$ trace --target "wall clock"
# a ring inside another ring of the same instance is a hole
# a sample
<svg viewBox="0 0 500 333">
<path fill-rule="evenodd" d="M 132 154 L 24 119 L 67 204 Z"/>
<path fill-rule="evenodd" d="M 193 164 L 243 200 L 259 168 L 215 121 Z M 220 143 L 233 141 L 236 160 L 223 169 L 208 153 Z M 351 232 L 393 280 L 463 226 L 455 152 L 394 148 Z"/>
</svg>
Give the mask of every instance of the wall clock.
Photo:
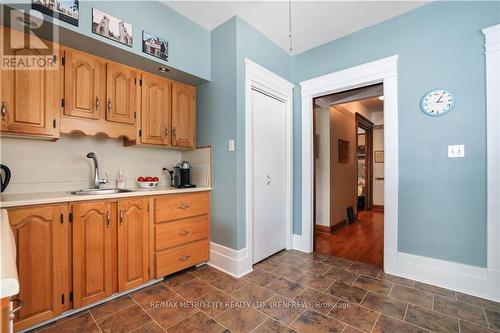
<svg viewBox="0 0 500 333">
<path fill-rule="evenodd" d="M 451 92 L 445 89 L 436 89 L 429 92 L 423 96 L 420 107 L 423 113 L 430 116 L 440 116 L 445 114 L 452 110 L 453 106 L 454 108 L 455 101 L 454 97 Z"/>
</svg>

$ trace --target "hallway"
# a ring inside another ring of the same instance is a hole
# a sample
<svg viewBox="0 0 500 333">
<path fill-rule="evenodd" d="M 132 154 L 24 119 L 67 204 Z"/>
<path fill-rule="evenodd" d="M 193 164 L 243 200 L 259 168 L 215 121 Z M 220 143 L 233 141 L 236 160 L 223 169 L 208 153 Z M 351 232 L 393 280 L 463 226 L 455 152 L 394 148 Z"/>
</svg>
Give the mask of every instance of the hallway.
<svg viewBox="0 0 500 333">
<path fill-rule="evenodd" d="M 340 228 L 332 234 L 315 232 L 316 241 L 316 252 L 331 255 L 365 263 L 382 268 L 383 264 L 384 228 L 384 212 L 380 210 L 374 210 L 370 211 L 360 211 L 358 214 L 358 220 L 351 225 Z"/>
</svg>

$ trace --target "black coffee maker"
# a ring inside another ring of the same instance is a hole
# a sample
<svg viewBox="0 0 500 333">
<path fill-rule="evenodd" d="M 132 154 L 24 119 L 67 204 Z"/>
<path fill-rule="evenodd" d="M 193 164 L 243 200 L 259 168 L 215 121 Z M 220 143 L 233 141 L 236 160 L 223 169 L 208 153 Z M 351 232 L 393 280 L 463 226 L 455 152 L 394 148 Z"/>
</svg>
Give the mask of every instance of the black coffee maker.
<svg viewBox="0 0 500 333">
<path fill-rule="evenodd" d="M 191 167 L 190 164 L 186 161 L 182 161 L 178 163 L 177 163 L 175 167 L 174 166 L 173 177 L 173 186 L 177 188 L 193 188 L 197 186 L 192 184 L 191 185 L 190 174 Z"/>
</svg>

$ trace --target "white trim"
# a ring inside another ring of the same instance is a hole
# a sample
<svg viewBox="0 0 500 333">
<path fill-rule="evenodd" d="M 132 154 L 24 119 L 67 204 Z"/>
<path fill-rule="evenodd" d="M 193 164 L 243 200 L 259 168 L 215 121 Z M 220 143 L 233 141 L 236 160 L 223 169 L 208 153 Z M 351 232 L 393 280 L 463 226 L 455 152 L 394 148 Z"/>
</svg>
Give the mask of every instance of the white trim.
<svg viewBox="0 0 500 333">
<path fill-rule="evenodd" d="M 108 297 L 87 305 L 74 309 L 69 310 L 59 315 L 25 329 L 18 331 L 20 333 L 27 332 L 39 327 L 43 326 L 47 324 L 72 315 L 76 313 L 81 312 L 85 310 L 100 304 L 104 303 L 135 291 L 141 289 L 159 282 L 163 281 L 163 278 L 151 280 L 146 283 L 134 288 L 129 289 L 112 295 Z"/>
<path fill-rule="evenodd" d="M 222 271 L 237 278 L 238 278 L 252 271 L 251 266 L 251 261 L 248 255 L 247 248 L 236 250 L 211 242 L 210 245 L 210 258 L 208 264 L 209 265 Z M 248 263 L 250 260 L 250 269 L 248 269 Z"/>
<path fill-rule="evenodd" d="M 248 260 L 246 260 L 246 271 L 251 271 L 253 262 L 253 166 L 253 148 L 252 141 L 253 125 L 251 113 L 252 107 L 252 89 L 254 88 L 264 92 L 269 95 L 284 102 L 286 110 L 285 121 L 286 149 L 286 183 L 287 187 L 286 196 L 287 223 L 286 228 L 286 248 L 290 249 L 292 245 L 293 219 L 293 125 L 292 121 L 293 117 L 293 84 L 282 78 L 265 68 L 257 64 L 249 59 L 245 58 L 245 164 L 245 181 L 246 203 L 245 213 L 246 221 L 246 245 Z"/>
<path fill-rule="evenodd" d="M 397 82 L 397 65 L 398 55 L 389 57 L 301 82 L 302 107 L 302 237 L 306 241 L 303 245 L 305 252 L 311 252 L 313 243 L 313 145 L 313 104 L 313 98 L 377 83 L 383 83 L 384 89 L 384 139 L 385 155 L 384 172 L 385 176 L 384 243 L 384 269 L 387 273 L 396 271 L 397 257 L 398 215 L 398 115 Z"/>
<path fill-rule="evenodd" d="M 485 36 L 486 78 L 486 115 L 487 121 L 486 125 L 487 137 L 487 255 L 488 295 L 496 299 L 500 299 L 500 186 L 500 80 L 500 24 L 482 30 Z"/>
<path fill-rule="evenodd" d="M 489 275 L 486 268 L 467 265 L 431 258 L 425 257 L 399 252 L 397 256 L 397 270 L 394 274 L 418 281 L 435 285 L 445 288 L 496 301 L 500 301 L 500 298 L 491 294 L 488 287 Z"/>
</svg>

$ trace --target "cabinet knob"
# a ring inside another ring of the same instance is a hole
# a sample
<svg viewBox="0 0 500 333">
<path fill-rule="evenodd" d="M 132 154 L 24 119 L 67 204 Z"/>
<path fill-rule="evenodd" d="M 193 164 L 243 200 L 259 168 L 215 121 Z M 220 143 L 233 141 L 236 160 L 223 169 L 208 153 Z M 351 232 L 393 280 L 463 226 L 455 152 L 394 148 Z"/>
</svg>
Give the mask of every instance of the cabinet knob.
<svg viewBox="0 0 500 333">
<path fill-rule="evenodd" d="M 99 98 L 97 95 L 96 98 L 95 105 L 96 111 L 99 111 L 100 103 Z"/>
<path fill-rule="evenodd" d="M 176 130 L 175 126 L 172 130 L 172 134 L 175 138 L 176 136 Z"/>
<path fill-rule="evenodd" d="M 119 225 L 122 225 L 123 221 L 123 212 L 121 209 L 119 212 Z"/>
<path fill-rule="evenodd" d="M 165 129 L 165 137 L 168 137 L 169 131 L 167 126 Z"/>
<path fill-rule="evenodd" d="M 107 211 L 106 214 L 106 221 L 107 219 L 106 226 L 108 228 L 110 228 L 111 224 L 111 217 L 109 211 Z"/>
<path fill-rule="evenodd" d="M 7 112 L 7 109 L 6 102 L 2 101 L 1 108 L 1 113 L 2 119 L 4 119 Z"/>
<path fill-rule="evenodd" d="M 112 103 L 110 98 L 108 98 L 107 107 L 107 112 L 111 112 L 112 107 Z"/>
<path fill-rule="evenodd" d="M 186 261 L 191 257 L 189 256 L 181 256 L 183 257 L 179 258 L 179 261 Z"/>
<path fill-rule="evenodd" d="M 184 236 L 190 233 L 190 231 L 186 230 L 179 232 L 178 235 L 183 236 Z"/>
<path fill-rule="evenodd" d="M 186 209 L 190 207 L 190 205 L 185 203 L 181 203 L 178 207 L 180 209 Z"/>
</svg>

